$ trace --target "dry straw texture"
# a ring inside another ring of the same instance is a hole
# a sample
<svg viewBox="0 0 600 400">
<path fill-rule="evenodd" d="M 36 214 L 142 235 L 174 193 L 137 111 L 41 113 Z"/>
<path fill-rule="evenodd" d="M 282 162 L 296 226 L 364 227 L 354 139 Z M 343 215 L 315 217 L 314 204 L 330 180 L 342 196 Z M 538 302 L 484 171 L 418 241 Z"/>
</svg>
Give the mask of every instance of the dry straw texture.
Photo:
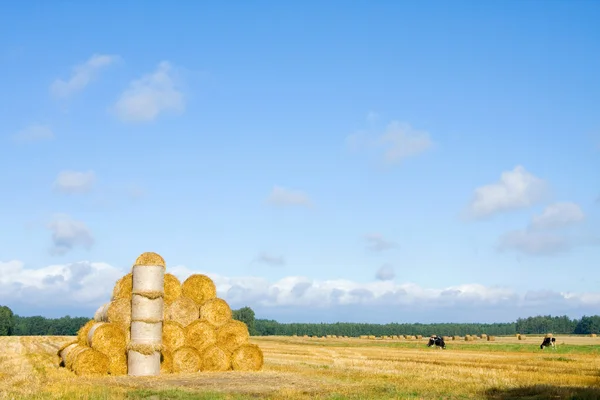
<svg viewBox="0 0 600 400">
<path fill-rule="evenodd" d="M 134 266 L 160 266 L 165 267 L 166 265 L 164 260 L 159 254 L 152 252 L 145 252 L 138 257 L 135 261 Z"/>
<path fill-rule="evenodd" d="M 217 345 L 223 350 L 230 354 L 238 347 L 248 342 L 249 338 L 249 334 L 247 326 L 242 322 L 236 320 L 232 320 L 217 330 Z"/>
<path fill-rule="evenodd" d="M 487 341 L 494 341 L 496 340 L 495 336 L 488 336 L 487 339 Z"/>
<path fill-rule="evenodd" d="M 108 371 L 110 375 L 116 376 L 127 375 L 127 357 L 125 353 L 121 353 L 123 354 L 113 355 L 109 356 L 109 369 Z"/>
<path fill-rule="evenodd" d="M 111 301 L 106 309 L 106 313 L 103 317 L 102 321 L 112 323 L 118 326 L 125 331 L 129 329 L 129 326 L 131 322 L 131 299 L 120 298 L 115 300 Z"/>
<path fill-rule="evenodd" d="M 164 297 L 164 293 L 160 291 L 150 291 L 134 290 L 133 292 L 132 290 L 132 295 L 137 295 L 142 296 L 149 299 L 158 299 Z"/>
<path fill-rule="evenodd" d="M 163 349 L 161 352 L 161 361 L 160 370 L 161 374 L 169 374 L 173 372 L 173 357 L 171 352 Z"/>
<path fill-rule="evenodd" d="M 58 352 L 58 354 L 61 360 L 60 365 L 61 366 L 66 367 L 67 363 L 67 358 L 70 352 L 75 349 L 79 346 L 77 342 L 75 341 L 76 342 L 71 342 L 66 344 L 66 345 L 61 347 Z"/>
<path fill-rule="evenodd" d="M 247 371 L 257 371 L 262 369 L 264 362 L 264 358 L 262 350 L 257 346 L 253 344 L 246 344 L 237 348 L 233 353 L 231 357 L 232 370 Z"/>
<path fill-rule="evenodd" d="M 548 333 L 544 336 L 547 338 L 552 338 L 553 336 L 553 334 L 552 333 Z"/>
<path fill-rule="evenodd" d="M 181 324 L 173 321 L 168 321 L 163 324 L 162 333 L 162 342 L 164 350 L 174 351 L 181 347 L 185 346 L 185 334 L 184 329 Z"/>
<path fill-rule="evenodd" d="M 200 319 L 208 322 L 216 327 L 222 326 L 228 322 L 232 320 L 232 311 L 230 307 L 227 302 L 223 300 L 218 298 L 214 298 L 205 302 L 199 309 Z"/>
<path fill-rule="evenodd" d="M 182 295 L 191 299 L 199 306 L 209 300 L 216 298 L 216 287 L 212 279 L 205 275 L 201 274 L 192 274 L 182 283 Z"/>
<path fill-rule="evenodd" d="M 88 334 L 88 343 L 90 347 L 110 357 L 115 356 L 124 355 L 126 350 L 126 338 L 125 334 L 121 328 L 115 324 L 101 322 L 97 322 L 90 330 Z"/>
<path fill-rule="evenodd" d="M 525 340 L 526 338 L 526 336 L 524 335 L 519 334 L 518 336 L 518 340 Z"/>
<path fill-rule="evenodd" d="M 72 368 L 75 373 L 80 376 L 107 375 L 109 370 L 109 366 L 110 362 L 108 357 L 99 351 L 87 347 L 77 353 L 72 364 Z"/>
<path fill-rule="evenodd" d="M 199 308 L 195 301 L 185 296 L 181 296 L 165 308 L 164 315 L 165 321 L 176 321 L 184 327 L 188 326 L 191 323 L 199 318 Z"/>
<path fill-rule="evenodd" d="M 590 334 L 590 337 L 597 337 L 597 334 Z"/>
<path fill-rule="evenodd" d="M 209 346 L 216 344 L 217 338 L 217 331 L 215 327 L 206 321 L 196 320 L 184 329 L 185 339 L 185 345 L 196 348 L 197 350 L 201 352 Z"/>
<path fill-rule="evenodd" d="M 116 282 L 113 291 L 112 300 L 121 299 L 125 299 L 130 300 L 132 291 L 133 283 L 133 277 L 132 273 L 128 273 Z"/>
<path fill-rule="evenodd" d="M 96 322 L 92 319 L 93 320 L 90 320 L 80 328 L 77 334 L 77 339 L 80 345 L 86 345 L 88 344 L 87 340 L 88 334 L 90 330 Z"/>
<path fill-rule="evenodd" d="M 180 348 L 172 353 L 172 369 L 174 373 L 183 372 L 196 372 L 199 370 L 200 366 L 201 357 L 199 352 L 195 348 L 186 346 Z"/>
<path fill-rule="evenodd" d="M 181 283 L 178 278 L 173 275 L 167 272 L 164 276 L 164 301 L 165 305 L 169 305 L 182 295 L 182 288 Z"/>
<path fill-rule="evenodd" d="M 157 343 L 153 344 L 149 344 L 143 343 L 144 344 L 136 343 L 129 343 L 127 347 L 128 352 L 129 351 L 134 351 L 141 354 L 146 355 L 151 355 L 162 350 L 162 345 Z"/>
<path fill-rule="evenodd" d="M 203 352 L 201 356 L 200 370 L 204 372 L 209 371 L 228 371 L 231 367 L 231 360 L 230 355 L 226 353 L 223 349 L 216 345 L 212 345 Z"/>
</svg>

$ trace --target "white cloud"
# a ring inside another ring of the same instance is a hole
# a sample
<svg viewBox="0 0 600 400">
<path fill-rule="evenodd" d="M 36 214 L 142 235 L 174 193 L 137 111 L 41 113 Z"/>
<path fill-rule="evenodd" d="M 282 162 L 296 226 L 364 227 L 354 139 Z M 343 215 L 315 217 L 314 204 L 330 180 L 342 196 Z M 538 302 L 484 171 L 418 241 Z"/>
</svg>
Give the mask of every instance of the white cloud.
<svg viewBox="0 0 600 400">
<path fill-rule="evenodd" d="M 550 229 L 564 227 L 582 222 L 585 216 L 578 204 L 567 202 L 553 204 L 546 207 L 541 215 L 533 216 L 532 220 L 530 225 L 532 229 Z"/>
<path fill-rule="evenodd" d="M 547 185 L 545 181 L 533 175 L 525 170 L 521 165 L 515 167 L 512 171 L 506 171 L 502 173 L 499 182 L 479 187 L 475 191 L 469 210 L 470 215 L 475 218 L 480 218 L 492 215 L 499 212 L 507 211 L 532 206 L 543 199 L 547 190 Z"/>
<path fill-rule="evenodd" d="M 77 92 L 82 90 L 95 79 L 101 70 L 114 63 L 118 60 L 118 56 L 112 55 L 106 55 L 94 54 L 84 63 L 74 66 L 71 76 L 68 80 L 56 79 L 50 87 L 51 93 L 56 97 L 67 97 Z"/>
<path fill-rule="evenodd" d="M 54 134 L 50 127 L 46 125 L 38 124 L 32 124 L 13 135 L 13 140 L 19 143 L 34 142 L 46 140 L 50 140 L 54 138 Z"/>
<path fill-rule="evenodd" d="M 410 125 L 396 121 L 392 121 L 388 126 L 385 133 L 379 138 L 379 142 L 386 148 L 384 158 L 387 163 L 395 163 L 411 156 L 417 155 L 431 148 L 433 144 L 427 132 L 414 130 Z"/>
<path fill-rule="evenodd" d="M 569 251 L 572 245 L 568 239 L 564 236 L 556 233 L 525 230 L 515 230 L 502 235 L 499 239 L 498 249 L 501 251 L 514 250 L 525 254 L 534 255 L 553 255 Z"/>
<path fill-rule="evenodd" d="M 89 250 L 95 241 L 90 230 L 83 222 L 74 220 L 67 215 L 59 214 L 55 216 L 53 221 L 48 224 L 48 228 L 52 231 L 52 240 L 53 246 L 50 250 L 51 255 L 63 255 L 70 251 L 75 247 L 80 246 Z"/>
<path fill-rule="evenodd" d="M 378 252 L 391 249 L 396 247 L 397 245 L 395 242 L 388 240 L 378 233 L 369 234 L 364 236 L 367 242 L 367 246 L 369 250 Z"/>
<path fill-rule="evenodd" d="M 308 207 L 312 206 L 312 202 L 308 196 L 302 191 L 293 190 L 278 186 L 275 186 L 268 197 L 267 200 L 268 203 L 279 206 L 303 206 Z"/>
<path fill-rule="evenodd" d="M 266 264 L 274 266 L 281 266 L 285 265 L 286 262 L 284 257 L 280 255 L 274 255 L 263 252 L 256 257 L 256 261 Z"/>
<path fill-rule="evenodd" d="M 384 264 L 384 265 L 380 267 L 376 274 L 376 278 L 379 280 L 384 281 L 393 280 L 395 277 L 394 267 L 388 264 Z"/>
<path fill-rule="evenodd" d="M 520 293 L 505 287 L 486 286 L 478 284 L 467 284 L 437 288 L 427 288 L 411 283 L 396 283 L 388 280 L 362 283 L 346 280 L 316 280 L 300 276 L 289 276 L 273 282 L 259 277 L 227 277 L 207 271 L 190 269 L 184 266 L 174 266 L 167 269 L 182 281 L 193 273 L 203 273 L 212 278 L 216 285 L 218 297 L 223 298 L 234 308 L 249 306 L 256 310 L 258 318 L 271 318 L 277 316 L 280 321 L 307 321 L 316 322 L 320 320 L 368 322 L 412 321 L 425 322 L 500 322 L 504 320 L 514 320 L 520 316 L 546 313 L 550 301 L 554 312 L 580 313 L 600 307 L 600 292 L 582 293 L 539 291 Z M 37 310 L 62 308 L 65 314 L 74 307 L 86 309 L 89 316 L 101 305 L 110 299 L 113 287 L 117 280 L 128 272 L 125 268 L 119 268 L 103 263 L 85 261 L 61 265 L 52 265 L 38 269 L 26 268 L 22 262 L 14 260 L 6 262 L 0 261 L 0 304 L 5 304 L 12 308 L 32 307 Z"/>
<path fill-rule="evenodd" d="M 121 95 L 115 105 L 115 110 L 118 117 L 122 120 L 128 122 L 146 122 L 154 120 L 162 113 L 169 112 L 176 114 L 184 113 L 185 107 L 185 101 L 184 96 L 176 84 L 171 65 L 168 61 L 164 61 L 160 63 L 155 71 L 131 82 L 129 86 Z"/>
<path fill-rule="evenodd" d="M 60 172 L 54 183 L 54 189 L 64 193 L 85 193 L 90 191 L 95 181 L 95 175 L 93 171 L 80 172 L 67 170 Z"/>
</svg>

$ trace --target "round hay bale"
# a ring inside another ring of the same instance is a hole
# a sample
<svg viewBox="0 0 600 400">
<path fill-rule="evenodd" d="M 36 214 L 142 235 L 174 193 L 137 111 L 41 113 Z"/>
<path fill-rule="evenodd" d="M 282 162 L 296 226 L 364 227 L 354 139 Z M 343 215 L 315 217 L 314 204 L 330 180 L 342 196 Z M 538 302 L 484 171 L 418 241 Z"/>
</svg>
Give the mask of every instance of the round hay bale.
<svg viewBox="0 0 600 400">
<path fill-rule="evenodd" d="M 133 283 L 133 273 L 128 273 L 117 281 L 114 287 L 113 291 L 112 300 L 121 299 L 126 299 L 130 300 L 131 298 Z"/>
<path fill-rule="evenodd" d="M 67 352 L 65 354 L 65 359 L 64 364 L 66 368 L 72 370 L 73 368 L 73 364 L 76 358 L 76 356 L 84 350 L 88 349 L 89 347 L 85 345 L 82 345 L 78 343 L 77 345 Z"/>
<path fill-rule="evenodd" d="M 591 335 L 590 333 L 590 337 L 594 337 L 593 338 L 597 337 L 597 334 L 592 333 Z"/>
<path fill-rule="evenodd" d="M 488 336 L 487 339 L 487 341 L 495 341 L 496 339 L 496 337 L 494 336 Z"/>
<path fill-rule="evenodd" d="M 420 340 L 424 337 L 422 335 L 418 335 L 417 334 L 416 339 Z"/>
<path fill-rule="evenodd" d="M 217 329 L 216 342 L 217 346 L 226 352 L 230 354 L 238 347 L 248 342 L 249 338 L 249 334 L 247 326 L 242 321 L 232 320 L 221 327 Z"/>
<path fill-rule="evenodd" d="M 115 376 L 119 376 L 126 375 L 128 371 L 127 370 L 127 356 L 125 352 L 118 354 L 109 356 L 109 369 L 108 371 L 110 375 Z"/>
<path fill-rule="evenodd" d="M 173 275 L 169 273 L 165 273 L 164 278 L 164 302 L 166 306 L 170 304 L 182 295 L 182 288 L 181 283 L 178 278 Z"/>
<path fill-rule="evenodd" d="M 553 337 L 552 333 L 547 333 L 545 336 L 545 338 L 552 338 Z"/>
<path fill-rule="evenodd" d="M 181 347 L 185 346 L 185 332 L 183 327 L 179 323 L 172 321 L 168 321 L 163 323 L 162 332 L 162 339 L 163 349 L 171 351 L 174 351 Z"/>
<path fill-rule="evenodd" d="M 133 266 L 162 266 L 164 269 L 166 266 L 165 262 L 162 256 L 154 252 L 145 252 L 138 257 L 135 262 Z"/>
<path fill-rule="evenodd" d="M 106 305 L 101 316 L 101 322 L 109 322 L 119 326 L 122 330 L 127 331 L 131 323 L 131 300 L 129 299 L 120 298 L 112 301 Z"/>
<path fill-rule="evenodd" d="M 126 339 L 125 334 L 121 328 L 115 324 L 103 322 L 97 322 L 89 331 L 87 341 L 90 347 L 110 357 L 120 355 L 124 355 L 126 351 Z"/>
<path fill-rule="evenodd" d="M 199 309 L 199 313 L 200 319 L 208 322 L 216 327 L 219 327 L 232 320 L 232 311 L 230 307 L 227 302 L 223 300 L 218 298 L 213 298 L 215 299 L 207 300 Z"/>
<path fill-rule="evenodd" d="M 79 342 L 75 341 L 73 342 L 69 342 L 60 348 L 57 353 L 60 358 L 60 362 L 59 366 L 66 367 L 66 361 L 68 356 L 70 352 L 76 348 L 77 348 Z"/>
<path fill-rule="evenodd" d="M 185 327 L 194 321 L 199 319 L 199 308 L 195 301 L 185 296 L 181 296 L 165 308 L 164 315 L 164 321 L 175 321 Z"/>
<path fill-rule="evenodd" d="M 165 271 L 164 266 L 152 265 L 154 266 L 145 266 L 137 265 L 132 268 L 133 278 L 132 293 L 152 293 L 156 292 L 164 294 L 164 275 Z"/>
<path fill-rule="evenodd" d="M 161 297 L 152 299 L 139 294 L 133 294 L 131 302 L 131 321 L 159 321 L 163 318 L 164 314 L 163 300 Z"/>
<path fill-rule="evenodd" d="M 160 373 L 163 374 L 169 374 L 173 372 L 173 357 L 171 352 L 163 349 L 161 352 L 161 358 Z"/>
<path fill-rule="evenodd" d="M 104 314 L 105 315 L 106 314 L 106 310 L 108 307 L 110 303 L 110 302 L 99 307 L 94 314 L 94 318 L 93 319 L 98 322 L 107 322 L 102 320 Z"/>
<path fill-rule="evenodd" d="M 185 346 L 194 347 L 200 352 L 209 346 L 216 344 L 217 338 L 217 328 L 205 321 L 197 320 L 188 325 L 184 330 L 185 338 Z"/>
<path fill-rule="evenodd" d="M 206 372 L 209 371 L 226 371 L 231 369 L 231 359 L 229 354 L 218 346 L 216 345 L 212 345 L 205 349 L 201 356 L 200 371 Z"/>
<path fill-rule="evenodd" d="M 89 331 L 93 326 L 96 322 L 95 320 L 91 319 L 85 324 L 81 327 L 77 333 L 77 339 L 80 345 L 88 345 L 87 339 Z"/>
<path fill-rule="evenodd" d="M 110 362 L 108 356 L 94 349 L 88 347 L 81 350 L 75 357 L 72 366 L 73 371 L 79 376 L 108 375 L 109 367 Z"/>
<path fill-rule="evenodd" d="M 157 344 L 162 344 L 162 322 L 154 322 L 136 321 L 132 321 L 131 328 L 131 333 L 130 344 L 134 344 L 139 345 L 144 344 L 148 344 L 152 345 Z"/>
<path fill-rule="evenodd" d="M 258 371 L 262 369 L 264 362 L 264 358 L 262 350 L 257 345 L 251 344 L 245 344 L 235 349 L 231 357 L 232 370 L 247 371 Z"/>
<path fill-rule="evenodd" d="M 161 355 L 160 350 L 151 352 L 148 354 L 137 351 L 133 349 L 128 350 L 127 364 L 129 376 L 156 376 L 160 374 L 160 370 L 161 362 L 160 364 Z M 136 348 L 142 348 L 133 346 Z M 148 350 L 147 348 L 142 350 Z"/>
<path fill-rule="evenodd" d="M 195 301 L 198 306 L 209 300 L 216 298 L 216 287 L 212 279 L 205 275 L 201 274 L 192 274 L 182 283 L 182 295 Z"/>
<path fill-rule="evenodd" d="M 525 340 L 526 338 L 526 336 L 524 335 L 519 334 L 518 336 L 518 340 Z"/>
<path fill-rule="evenodd" d="M 200 365 L 201 357 L 199 352 L 194 348 L 189 346 L 181 347 L 172 353 L 172 368 L 174 373 L 184 372 L 191 373 L 196 372 L 200 369 Z"/>
</svg>

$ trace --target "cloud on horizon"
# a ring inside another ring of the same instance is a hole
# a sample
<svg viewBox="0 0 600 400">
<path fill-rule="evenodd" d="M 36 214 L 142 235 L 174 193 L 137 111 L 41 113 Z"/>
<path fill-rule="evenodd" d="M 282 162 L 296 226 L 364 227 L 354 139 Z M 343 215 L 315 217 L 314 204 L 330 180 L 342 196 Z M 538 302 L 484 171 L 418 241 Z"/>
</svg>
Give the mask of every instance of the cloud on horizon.
<svg viewBox="0 0 600 400">
<path fill-rule="evenodd" d="M 212 278 L 217 287 L 218 296 L 228 302 L 234 308 L 248 306 L 260 311 L 259 318 L 270 318 L 275 315 L 283 322 L 298 320 L 317 322 L 324 318 L 331 322 L 344 320 L 365 322 L 415 320 L 425 322 L 465 322 L 464 318 L 474 321 L 500 322 L 500 316 L 513 320 L 521 316 L 548 312 L 548 305 L 552 306 L 553 313 L 570 313 L 576 316 L 600 306 L 600 293 L 577 293 L 546 291 L 529 291 L 521 294 L 507 287 L 486 286 L 474 283 L 440 288 L 426 288 L 410 282 L 398 283 L 387 280 L 361 283 L 343 279 L 331 280 L 316 280 L 301 276 L 288 276 L 274 282 L 258 277 L 228 277 L 202 270 L 193 270 L 183 266 L 175 266 L 167 269 L 182 281 L 193 273 L 203 273 Z M 26 268 L 22 261 L 0 261 L 0 303 L 16 309 L 27 309 L 36 314 L 52 312 L 56 315 L 64 315 L 76 304 L 78 309 L 85 308 L 90 316 L 100 306 L 110 300 L 112 289 L 117 280 L 128 272 L 128 267 L 115 267 L 105 263 L 84 261 L 73 263 L 52 265 L 39 269 Z M 64 310 L 61 314 L 57 309 Z"/>
</svg>

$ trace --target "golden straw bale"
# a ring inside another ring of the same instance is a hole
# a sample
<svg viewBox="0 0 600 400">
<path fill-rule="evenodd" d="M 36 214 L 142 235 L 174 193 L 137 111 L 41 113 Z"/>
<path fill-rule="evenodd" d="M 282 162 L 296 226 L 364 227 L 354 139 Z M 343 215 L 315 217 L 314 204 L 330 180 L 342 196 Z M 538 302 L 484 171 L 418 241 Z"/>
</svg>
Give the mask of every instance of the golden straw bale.
<svg viewBox="0 0 600 400">
<path fill-rule="evenodd" d="M 199 318 L 199 308 L 195 301 L 185 296 L 181 296 L 164 308 L 164 321 L 176 321 L 184 327 L 188 326 L 191 323 Z"/>
<path fill-rule="evenodd" d="M 164 278 L 164 301 L 165 305 L 171 304 L 174 301 L 181 296 L 182 292 L 182 287 L 181 283 L 178 278 L 173 275 L 169 273 L 165 273 Z"/>
<path fill-rule="evenodd" d="M 96 322 L 95 320 L 91 319 L 85 324 L 81 327 L 77 333 L 77 339 L 80 345 L 88 345 L 87 338 L 88 338 L 88 334 L 90 330 Z"/>
<path fill-rule="evenodd" d="M 115 356 L 124 355 L 126 351 L 126 337 L 124 332 L 118 325 L 104 322 L 98 322 L 89 330 L 87 341 L 88 345 L 94 349 L 110 357 Z"/>
<path fill-rule="evenodd" d="M 78 352 L 72 364 L 72 368 L 75 373 L 80 376 L 107 375 L 109 371 L 109 366 L 110 362 L 108 356 L 94 349 L 88 347 Z"/>
<path fill-rule="evenodd" d="M 419 340 L 423 338 L 423 336 L 421 335 L 417 335 L 416 338 L 417 339 Z"/>
<path fill-rule="evenodd" d="M 495 336 L 488 336 L 487 339 L 487 341 L 494 341 L 496 340 Z"/>
<path fill-rule="evenodd" d="M 249 334 L 247 326 L 242 321 L 232 320 L 231 321 L 219 328 L 218 327 L 217 334 L 216 343 L 221 349 L 230 354 L 238 347 L 248 342 L 249 338 Z"/>
<path fill-rule="evenodd" d="M 65 367 L 71 370 L 73 369 L 73 364 L 75 360 L 77 355 L 84 350 L 89 348 L 88 346 L 84 345 L 82 345 L 78 343 L 76 347 L 70 348 L 71 350 L 67 351 L 65 357 Z"/>
<path fill-rule="evenodd" d="M 182 325 L 174 321 L 168 321 L 163 323 L 162 330 L 162 342 L 164 350 L 174 351 L 181 347 L 185 346 L 185 334 L 184 329 Z"/>
<path fill-rule="evenodd" d="M 160 373 L 163 374 L 168 374 L 173 372 L 173 357 L 171 352 L 163 349 L 161 352 L 161 356 L 160 361 L 161 359 Z"/>
<path fill-rule="evenodd" d="M 111 355 L 109 357 L 109 369 L 108 371 L 110 375 L 115 376 L 127 375 L 128 370 L 127 357 L 125 352 L 117 354 Z"/>
<path fill-rule="evenodd" d="M 159 266 L 166 267 L 163 257 L 156 253 L 152 252 L 145 252 L 138 257 L 135 262 L 133 266 Z"/>
<path fill-rule="evenodd" d="M 60 358 L 60 361 L 59 366 L 66 367 L 66 361 L 68 356 L 71 351 L 75 349 L 79 346 L 77 341 L 73 341 L 75 342 L 70 342 L 60 348 L 57 353 Z"/>
<path fill-rule="evenodd" d="M 110 302 L 107 309 L 106 313 L 107 321 L 116 325 L 120 327 L 124 331 L 128 330 L 131 323 L 131 299 L 120 298 Z"/>
<path fill-rule="evenodd" d="M 205 275 L 201 274 L 192 274 L 182 283 L 182 295 L 195 301 L 198 306 L 209 300 L 216 298 L 216 287 L 212 279 Z"/>
<path fill-rule="evenodd" d="M 597 334 L 592 333 L 591 335 L 590 333 L 590 337 L 595 337 L 593 338 L 597 337 Z"/>
<path fill-rule="evenodd" d="M 112 296 L 112 300 L 121 299 L 126 299 L 130 300 L 132 291 L 133 283 L 133 273 L 128 273 L 117 281 L 114 287 Z"/>
<path fill-rule="evenodd" d="M 151 355 L 156 352 L 160 352 L 162 349 L 162 344 L 155 343 L 151 344 L 143 343 L 129 343 L 127 347 L 127 351 L 132 350 L 144 355 Z"/>
<path fill-rule="evenodd" d="M 219 327 L 232 320 L 232 311 L 230 307 L 224 299 L 214 298 L 205 302 L 200 307 L 199 311 L 200 319 L 206 321 L 210 323 L 216 327 Z"/>
<path fill-rule="evenodd" d="M 172 369 L 174 373 L 183 372 L 197 372 L 200 368 L 201 356 L 199 352 L 194 348 L 189 346 L 185 346 L 175 350 L 172 354 Z"/>
<path fill-rule="evenodd" d="M 185 345 L 196 348 L 198 351 L 202 352 L 207 347 L 216 343 L 217 339 L 217 328 L 205 321 L 197 320 L 188 325 L 184 330 L 185 336 Z"/>
<path fill-rule="evenodd" d="M 551 333 L 547 333 L 545 336 L 545 338 L 552 338 L 553 336 L 553 334 Z"/>
<path fill-rule="evenodd" d="M 235 349 L 231 357 L 232 370 L 247 371 L 257 371 L 262 369 L 264 362 L 264 358 L 262 350 L 257 345 L 251 344 L 245 344 Z"/>
<path fill-rule="evenodd" d="M 212 345 L 206 349 L 201 355 L 200 371 L 226 371 L 231 369 L 231 360 L 230 355 L 218 346 L 216 345 Z"/>
</svg>

